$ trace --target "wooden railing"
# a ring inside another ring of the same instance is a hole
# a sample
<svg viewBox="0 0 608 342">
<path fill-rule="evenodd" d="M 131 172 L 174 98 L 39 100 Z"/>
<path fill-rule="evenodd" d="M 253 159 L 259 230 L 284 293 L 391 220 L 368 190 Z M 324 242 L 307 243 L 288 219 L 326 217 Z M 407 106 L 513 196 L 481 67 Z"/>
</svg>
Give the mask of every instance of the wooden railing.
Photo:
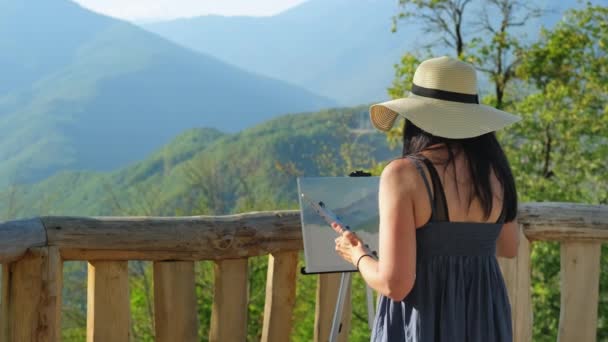
<svg viewBox="0 0 608 342">
<path fill-rule="evenodd" d="M 195 341 L 199 339 L 194 283 L 194 261 L 215 260 L 215 289 L 209 337 L 211 341 L 245 341 L 247 327 L 248 257 L 264 255 L 269 256 L 262 341 L 288 341 L 292 326 L 292 315 L 295 299 L 298 253 L 302 248 L 300 220 L 298 211 L 276 211 L 214 217 L 208 216 L 176 217 L 58 217 L 48 216 L 0 223 L 0 262 L 3 266 L 0 319 L 0 341 L 60 341 L 62 272 L 63 262 L 69 260 L 88 260 L 87 341 L 129 341 L 130 316 L 127 260 L 150 260 L 154 262 L 154 291 L 155 335 L 157 341 Z M 512 304 L 514 336 L 516 341 L 531 341 L 532 323 L 530 280 L 530 244 L 538 240 L 556 240 L 561 242 L 561 310 L 558 337 L 560 341 L 595 341 L 596 335 L 601 243 L 608 240 L 608 207 L 562 203 L 532 203 L 522 205 L 519 213 L 522 235 L 518 258 L 500 260 Z M 318 275 L 314 335 L 315 341 L 327 341 L 329 333 L 338 284 L 338 274 Z M 351 311 L 347 308 L 344 319 L 348 331 Z"/>
</svg>

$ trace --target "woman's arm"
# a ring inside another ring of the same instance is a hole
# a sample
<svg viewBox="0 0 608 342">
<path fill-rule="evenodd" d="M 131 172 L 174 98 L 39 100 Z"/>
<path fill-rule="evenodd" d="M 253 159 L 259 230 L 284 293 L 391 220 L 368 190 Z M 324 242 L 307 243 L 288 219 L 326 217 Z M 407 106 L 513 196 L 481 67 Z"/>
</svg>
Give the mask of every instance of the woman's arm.
<svg viewBox="0 0 608 342">
<path fill-rule="evenodd" d="M 499 235 L 497 239 L 496 248 L 496 252 L 497 256 L 509 258 L 513 258 L 517 256 L 519 241 L 519 224 L 517 223 L 517 219 L 513 220 L 504 224 Z"/>
<path fill-rule="evenodd" d="M 416 185 L 413 180 L 419 177 L 415 167 L 409 159 L 401 159 L 389 163 L 384 169 L 380 178 L 379 197 L 379 214 L 380 218 L 379 235 L 379 260 L 364 256 L 359 262 L 359 270 L 368 285 L 380 293 L 396 301 L 402 300 L 411 290 L 415 281 L 416 248 L 415 235 L 414 204 L 413 197 Z M 355 235 L 349 232 L 345 232 L 340 242 L 337 240 L 336 250 L 348 261 L 354 264 L 367 252 Z M 340 246 L 345 243 L 353 246 L 351 247 Z"/>
</svg>

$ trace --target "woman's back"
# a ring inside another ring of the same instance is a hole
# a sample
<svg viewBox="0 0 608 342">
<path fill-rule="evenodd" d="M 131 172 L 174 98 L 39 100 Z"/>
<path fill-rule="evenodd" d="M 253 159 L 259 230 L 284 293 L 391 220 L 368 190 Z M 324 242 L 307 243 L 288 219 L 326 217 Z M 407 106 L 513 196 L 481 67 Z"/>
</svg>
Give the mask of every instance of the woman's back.
<svg viewBox="0 0 608 342">
<path fill-rule="evenodd" d="M 453 163 L 447 163 L 448 157 L 447 149 L 442 146 L 434 146 L 435 148 L 424 150 L 415 157 L 421 161 L 425 159 L 432 163 L 440 182 L 448 209 L 449 222 L 482 222 L 493 223 L 497 221 L 503 210 L 502 186 L 493 172 L 489 177 L 493 196 L 492 209 L 488 218 L 484 217 L 484 211 L 479 198 L 470 198 L 470 191 L 473 185 L 466 158 L 463 153 L 456 151 L 454 157 Z M 414 180 L 421 185 L 417 187 L 414 210 L 417 229 L 429 220 L 431 214 L 431 207 L 427 190 L 424 185 L 423 178 Z M 427 180 L 431 180 L 431 174 L 429 168 L 423 168 Z M 429 182 L 431 193 L 435 190 L 433 182 Z"/>
<path fill-rule="evenodd" d="M 437 168 L 431 160 L 440 161 L 446 159 L 439 149 L 396 161 L 404 163 L 412 162 L 420 175 L 415 181 L 418 185 L 414 194 L 416 231 L 416 277 L 414 286 L 409 294 L 400 302 L 383 296 L 379 297 L 377 314 L 372 335 L 372 341 L 511 341 L 510 307 L 505 286 L 496 259 L 496 244 L 502 229 L 505 216 L 502 207 L 502 196 L 492 196 L 493 202 L 489 217 L 485 217 L 482 203 L 476 198 L 469 198 L 472 184 L 467 174 L 468 167 L 464 158 L 456 154 L 453 163 L 440 163 Z M 503 192 L 499 182 L 495 177 L 490 182 L 494 194 Z"/>
</svg>

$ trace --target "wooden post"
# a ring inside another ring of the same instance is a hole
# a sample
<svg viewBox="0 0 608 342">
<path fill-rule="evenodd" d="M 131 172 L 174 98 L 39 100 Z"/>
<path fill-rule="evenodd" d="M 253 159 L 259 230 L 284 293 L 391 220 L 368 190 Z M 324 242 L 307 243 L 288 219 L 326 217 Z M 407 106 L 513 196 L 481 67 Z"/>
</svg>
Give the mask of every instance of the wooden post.
<svg viewBox="0 0 608 342">
<path fill-rule="evenodd" d="M 95 261 L 88 264 L 87 321 L 87 342 L 103 342 L 107 341 L 120 342 L 129 342 L 130 336 L 130 309 L 128 275 L 128 261 Z"/>
<path fill-rule="evenodd" d="M 9 316 L 10 276 L 10 263 L 2 264 L 2 292 L 0 292 L 0 305 L 0 342 L 10 342 L 9 335 Z"/>
<path fill-rule="evenodd" d="M 43 249 L 47 250 L 46 268 L 46 279 L 43 279 L 43 287 L 42 294 L 43 306 L 46 318 L 46 322 L 49 327 L 48 333 L 48 341 L 61 341 L 61 315 L 62 299 L 63 277 L 63 261 L 58 247 L 51 246 Z"/>
<path fill-rule="evenodd" d="M 263 328 L 261 341 L 266 342 L 281 341 L 289 341 L 292 327 L 292 316 L 295 303 L 296 287 L 296 277 L 298 258 L 298 252 L 282 252 L 269 256 L 266 287 L 266 291 Z"/>
<path fill-rule="evenodd" d="M 31 248 L 47 246 L 47 237 L 45 228 L 40 218 L 34 218 L 22 219 L 0 222 L 0 263 L 6 264 L 21 259 L 27 252 Z"/>
<path fill-rule="evenodd" d="M 532 323 L 531 284 L 531 259 L 530 243 L 523 233 L 523 226 L 520 225 L 520 240 L 517 257 L 512 259 L 499 258 L 499 261 L 507 289 L 511 307 L 511 313 L 513 328 L 513 340 L 516 342 L 528 342 L 532 340 Z"/>
<path fill-rule="evenodd" d="M 319 274 L 318 277 L 315 316 L 314 342 L 327 342 L 330 336 L 333 317 L 337 299 L 341 276 L 341 273 L 331 273 L 327 274 Z M 345 304 L 342 317 L 343 326 L 339 335 L 338 341 L 343 342 L 347 342 L 349 337 L 352 308 L 351 303 L 351 287 L 349 283 Z"/>
<path fill-rule="evenodd" d="M 600 264 L 601 242 L 580 242 L 562 242 L 561 247 L 561 294 L 560 315 L 558 335 L 558 341 L 569 341 L 586 342 L 596 341 Z"/>
<path fill-rule="evenodd" d="M 2 279 L 0 295 L 0 342 L 9 342 L 8 335 L 8 297 L 11 291 L 8 291 L 9 286 L 10 272 L 9 274 L 10 264 L 8 263 L 2 265 Z"/>
<path fill-rule="evenodd" d="M 154 303 L 156 342 L 185 341 L 198 341 L 198 323 L 196 305 L 197 304 L 195 290 L 194 262 L 188 261 L 173 261 L 169 262 L 154 262 Z"/>
<path fill-rule="evenodd" d="M 62 262 L 57 249 L 53 247 L 41 247 L 39 248 L 31 248 L 21 259 L 3 267 L 2 324 L 2 338 L 6 341 L 60 341 L 60 321 L 62 277 Z"/>
<path fill-rule="evenodd" d="M 228 259 L 215 262 L 215 289 L 209 337 L 209 342 L 240 342 L 246 340 L 247 332 L 248 278 L 248 259 Z"/>
</svg>

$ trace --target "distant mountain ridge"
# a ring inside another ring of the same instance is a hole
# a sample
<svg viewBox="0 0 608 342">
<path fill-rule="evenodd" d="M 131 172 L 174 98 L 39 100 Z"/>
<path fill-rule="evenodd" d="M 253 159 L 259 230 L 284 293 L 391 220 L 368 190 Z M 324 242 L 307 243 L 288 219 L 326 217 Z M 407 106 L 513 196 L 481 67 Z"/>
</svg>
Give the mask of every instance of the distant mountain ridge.
<svg viewBox="0 0 608 342">
<path fill-rule="evenodd" d="M 399 58 L 418 38 L 411 32 L 391 33 L 391 18 L 397 11 L 396 2 L 383 0 L 310 0 L 272 17 L 232 17 L 208 16 L 174 20 L 165 22 L 142 24 L 144 28 L 182 45 L 217 57 L 242 68 L 283 80 L 337 100 L 343 105 L 354 105 L 382 100 L 387 97 L 386 89 L 390 84 L 394 74 L 392 66 Z"/>
<path fill-rule="evenodd" d="M 387 0 L 309 0 L 272 17 L 226 17 L 213 15 L 141 24 L 140 26 L 186 47 L 209 54 L 250 71 L 280 79 L 338 100 L 341 105 L 349 106 L 385 100 L 388 96 L 386 89 L 391 85 L 394 78 L 393 65 L 399 62 L 403 53 L 420 51 L 424 56 L 423 47 L 439 39 L 433 33 L 425 32 L 415 16 L 407 21 L 399 21 L 397 33 L 391 33 L 392 17 L 399 13 L 397 1 Z M 566 0 L 558 2 L 534 1 L 537 6 L 550 9 L 542 18 L 531 19 L 523 26 L 516 29 L 523 39 L 536 37 L 541 25 L 553 25 L 561 16 L 565 9 L 579 6 L 576 0 Z M 466 20 L 470 21 L 481 12 L 484 1 L 473 1 L 467 9 Z M 469 27 L 464 28 L 466 39 L 477 29 Z M 438 49 L 435 53 L 452 53 L 451 49 Z"/>
<path fill-rule="evenodd" d="M 40 180 L 60 170 L 111 170 L 149 154 L 189 127 L 211 127 L 229 132 L 234 132 L 285 113 L 318 110 L 336 105 L 334 101 L 293 85 L 249 72 L 227 64 L 213 57 L 186 49 L 126 22 L 93 13 L 68 0 L 0 0 L 0 68 L 1 72 L 0 90 L 0 186 Z"/>
</svg>

